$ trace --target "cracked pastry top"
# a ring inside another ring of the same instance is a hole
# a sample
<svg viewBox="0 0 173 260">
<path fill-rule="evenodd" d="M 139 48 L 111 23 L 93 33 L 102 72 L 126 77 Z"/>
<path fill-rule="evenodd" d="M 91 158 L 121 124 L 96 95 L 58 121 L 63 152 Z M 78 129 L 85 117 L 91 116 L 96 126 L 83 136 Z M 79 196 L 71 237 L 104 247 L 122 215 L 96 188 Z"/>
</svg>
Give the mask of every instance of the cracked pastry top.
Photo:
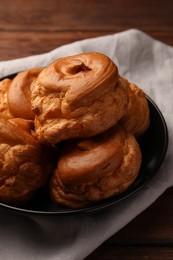
<svg viewBox="0 0 173 260">
<path fill-rule="evenodd" d="M 132 133 L 137 137 L 141 136 L 145 133 L 148 128 L 150 124 L 150 112 L 148 102 L 144 92 L 139 87 L 132 83 L 129 83 L 129 87 L 127 88 L 129 99 L 128 107 L 127 108 L 125 115 L 121 118 L 119 122 L 128 132 Z M 127 82 L 127 80 L 122 78 L 122 80 Z"/>
<path fill-rule="evenodd" d="M 12 81 L 11 79 L 6 78 L 0 81 L 0 118 L 11 118 L 12 116 L 9 110 L 9 108 L 7 100 L 8 91 Z"/>
<path fill-rule="evenodd" d="M 134 181 L 138 175 L 142 158 L 140 148 L 135 138 L 132 134 L 128 133 L 121 127 L 117 123 L 117 125 L 103 133 L 94 137 L 90 138 L 68 141 L 63 147 L 58 161 L 57 168 L 52 176 L 50 184 L 51 198 L 58 205 L 63 205 L 72 208 L 82 208 L 102 200 L 109 198 L 114 195 L 117 195 L 125 191 Z"/>
<path fill-rule="evenodd" d="M 93 52 L 91 53 L 86 53 L 58 59 L 43 70 L 39 75 L 32 89 L 31 100 L 32 109 L 35 115 L 35 129 L 37 138 L 40 142 L 53 145 L 59 142 L 70 138 L 87 137 L 96 135 L 103 132 L 117 123 L 118 121 L 124 114 L 128 104 L 128 96 L 125 84 L 121 84 L 121 80 L 119 78 L 117 66 L 114 64 L 112 60 L 103 54 Z"/>
</svg>

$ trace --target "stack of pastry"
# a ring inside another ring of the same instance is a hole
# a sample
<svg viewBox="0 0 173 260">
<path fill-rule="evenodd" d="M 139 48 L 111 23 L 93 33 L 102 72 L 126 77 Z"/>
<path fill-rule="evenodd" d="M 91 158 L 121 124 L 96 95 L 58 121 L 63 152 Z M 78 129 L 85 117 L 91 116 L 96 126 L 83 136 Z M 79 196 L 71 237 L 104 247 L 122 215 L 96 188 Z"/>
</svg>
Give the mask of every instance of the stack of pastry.
<svg viewBox="0 0 173 260">
<path fill-rule="evenodd" d="M 31 70 L 19 73 L 13 80 L 5 79 L 0 82 L 0 201 L 6 203 L 13 205 L 18 205 L 26 202 L 35 195 L 38 189 L 46 185 L 54 168 L 54 149 L 50 147 L 46 147 L 43 145 L 33 136 L 32 131 L 34 131 L 34 115 L 31 110 L 30 93 L 30 88 L 41 70 L 42 69 L 33 69 Z"/>
<path fill-rule="evenodd" d="M 142 90 L 119 75 L 117 67 L 110 58 L 100 53 L 91 52 L 58 59 L 43 69 L 36 68 L 19 73 L 13 80 L 6 79 L 0 82 L 0 103 L 1 119 L 0 152 L 0 200 L 9 203 L 23 203 L 33 195 L 36 190 L 48 183 L 50 190 L 50 196 L 55 204 L 75 208 L 81 208 L 124 192 L 134 181 L 138 175 L 140 169 L 142 157 L 137 138 L 145 133 L 149 126 L 149 109 L 146 97 Z M 57 159 L 54 154 L 55 147 L 59 147 Z M 51 157 L 50 153 L 56 159 L 56 167 Z"/>
</svg>

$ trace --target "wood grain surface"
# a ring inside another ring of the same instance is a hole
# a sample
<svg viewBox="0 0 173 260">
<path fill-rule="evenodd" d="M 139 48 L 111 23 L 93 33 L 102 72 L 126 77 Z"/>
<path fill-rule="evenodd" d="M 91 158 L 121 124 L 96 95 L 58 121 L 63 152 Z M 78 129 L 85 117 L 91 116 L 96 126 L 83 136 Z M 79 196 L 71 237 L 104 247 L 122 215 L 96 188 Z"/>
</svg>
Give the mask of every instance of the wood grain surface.
<svg viewBox="0 0 173 260">
<path fill-rule="evenodd" d="M 46 52 L 51 50 L 57 47 L 77 40 L 115 33 L 132 28 L 136 28 L 142 30 L 155 38 L 173 46 L 173 20 L 172 16 L 173 10 L 173 2 L 169 0 L 162 1 L 136 0 L 89 0 L 85 1 L 71 0 L 66 1 L 62 0 L 50 0 L 48 3 L 47 0 L 32 0 L 28 1 L 18 0 L 0 0 L 0 60 L 4 60 L 13 59 Z"/>
<path fill-rule="evenodd" d="M 134 28 L 142 30 L 156 39 L 173 46 L 173 0 L 139 0 L 86 0 L 70 0 L 66 1 L 62 0 L 32 0 L 28 1 L 18 0 L 0 0 L 0 60 L 9 60 L 47 52 L 59 46 L 79 40 L 98 36 L 111 34 Z M 102 244 L 102 245 L 86 258 L 86 260 L 142 260 L 146 259 L 159 260 L 173 260 L 173 188 L 170 188 L 151 206 L 120 231 Z"/>
</svg>

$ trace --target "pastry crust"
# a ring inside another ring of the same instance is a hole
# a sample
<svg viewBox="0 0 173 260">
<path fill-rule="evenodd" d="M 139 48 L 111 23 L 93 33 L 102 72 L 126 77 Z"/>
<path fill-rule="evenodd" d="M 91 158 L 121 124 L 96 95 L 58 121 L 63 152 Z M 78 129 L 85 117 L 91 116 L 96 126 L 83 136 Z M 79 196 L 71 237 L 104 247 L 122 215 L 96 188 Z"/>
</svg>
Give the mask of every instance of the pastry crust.
<svg viewBox="0 0 173 260">
<path fill-rule="evenodd" d="M 30 126 L 27 120 L 18 119 L 13 121 L 13 119 L 8 120 L 4 119 L 0 119 L 0 201 L 6 203 L 14 205 L 18 204 L 22 204 L 29 200 L 35 193 L 38 189 L 46 184 L 52 170 L 52 163 L 45 150 L 38 142 L 38 141 L 34 139 L 30 133 Z"/>
<path fill-rule="evenodd" d="M 133 183 L 139 174 L 142 158 L 141 152 L 136 137 L 141 136 L 148 129 L 150 122 L 150 115 L 147 99 L 143 91 L 135 85 L 119 75 L 117 67 L 110 58 L 100 53 L 85 53 L 59 59 L 44 68 L 35 68 L 18 73 L 14 80 L 6 79 L 0 82 L 0 201 L 11 205 L 23 204 L 33 197 L 36 191 L 49 183 L 50 187 L 51 198 L 57 205 L 61 205 L 76 209 L 85 207 L 122 193 Z M 53 147 L 61 147 L 56 155 Z M 54 167 L 54 159 L 59 156 L 58 161 Z"/>
<path fill-rule="evenodd" d="M 118 70 L 115 64 L 105 55 L 98 53 L 85 53 L 77 55 L 59 59 L 51 64 L 41 72 L 33 88 L 31 97 L 32 109 L 35 114 L 35 121 L 36 135 L 39 141 L 49 144 L 55 144 L 59 142 L 70 138 L 87 137 L 96 135 L 103 132 L 114 125 L 125 113 L 128 103 L 128 96 L 125 84 L 122 85 L 118 75 Z"/>
<path fill-rule="evenodd" d="M 31 68 L 33 69 L 26 70 L 17 74 L 13 80 L 9 88 L 8 93 L 8 99 L 7 97 L 8 102 L 9 110 L 12 116 L 17 118 L 21 118 L 31 120 L 35 119 L 34 118 L 34 114 L 31 109 L 31 92 L 32 86 L 37 78 L 39 74 L 42 70 L 42 68 Z"/>
<path fill-rule="evenodd" d="M 148 102 L 146 97 L 143 91 L 133 83 L 129 83 L 128 91 L 129 101 L 127 110 L 124 116 L 120 119 L 120 123 L 128 132 L 132 133 L 137 137 L 138 137 L 144 134 L 148 128 L 150 124 L 150 114 Z M 123 80 L 127 82 L 126 78 L 121 80 Z"/>
<path fill-rule="evenodd" d="M 62 205 L 73 208 L 81 208 L 92 204 L 99 201 L 121 193 L 127 189 L 134 181 L 138 175 L 141 163 L 141 152 L 138 144 L 133 135 L 125 132 L 120 126 L 117 125 L 101 134 L 92 138 L 77 140 L 66 144 L 59 159 L 57 169 L 51 179 L 50 186 L 52 200 L 58 205 Z"/>
<path fill-rule="evenodd" d="M 1 81 L 0 82 L 0 118 L 10 118 L 13 116 L 10 113 L 7 101 L 7 94 L 12 81 L 12 80 L 7 78 Z"/>
</svg>

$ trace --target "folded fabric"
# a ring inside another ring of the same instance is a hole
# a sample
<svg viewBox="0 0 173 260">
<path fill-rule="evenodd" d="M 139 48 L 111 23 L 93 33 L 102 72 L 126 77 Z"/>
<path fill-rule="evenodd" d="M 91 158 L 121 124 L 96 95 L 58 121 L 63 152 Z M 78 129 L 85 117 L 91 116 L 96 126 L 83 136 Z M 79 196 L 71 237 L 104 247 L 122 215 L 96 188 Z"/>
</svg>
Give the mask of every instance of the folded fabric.
<svg viewBox="0 0 173 260">
<path fill-rule="evenodd" d="M 118 65 L 119 73 L 130 81 L 137 84 L 141 88 L 153 99 L 160 109 L 167 123 L 169 134 L 169 143 L 167 155 L 160 169 L 151 182 L 147 184 L 144 188 L 129 198 L 113 206 L 93 214 L 72 216 L 38 217 L 31 217 L 2 210 L 0 210 L 0 258 L 11 260 L 51 260 L 55 259 L 70 260 L 82 260 L 107 239 L 118 231 L 150 205 L 169 187 L 173 186 L 173 177 L 172 172 L 173 166 L 173 162 L 172 158 L 173 154 L 173 82 L 173 48 L 154 39 L 142 32 L 137 30 L 127 30 L 127 31 L 111 35 L 78 41 L 58 48 L 48 53 L 10 61 L 0 61 L 0 76 L 1 78 L 13 73 L 33 67 L 45 66 L 54 60 L 60 57 L 86 52 L 95 51 L 103 53 L 107 55 Z"/>
</svg>

